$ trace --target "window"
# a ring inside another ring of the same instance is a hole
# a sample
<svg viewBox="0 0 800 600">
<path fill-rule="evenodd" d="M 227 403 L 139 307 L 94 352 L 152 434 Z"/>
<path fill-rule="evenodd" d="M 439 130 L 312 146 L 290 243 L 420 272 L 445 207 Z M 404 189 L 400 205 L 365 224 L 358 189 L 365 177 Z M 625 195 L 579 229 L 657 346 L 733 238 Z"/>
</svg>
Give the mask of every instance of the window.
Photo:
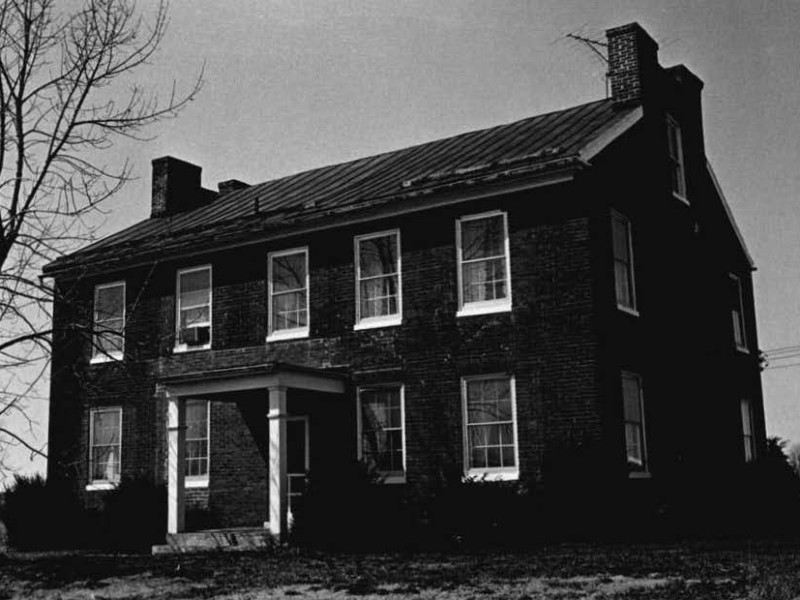
<svg viewBox="0 0 800 600">
<path fill-rule="evenodd" d="M 673 194 L 685 202 L 687 197 L 686 188 L 682 138 L 680 127 L 676 121 L 670 117 L 667 117 L 668 148 L 671 173 L 671 181 Z"/>
<path fill-rule="evenodd" d="M 733 274 L 729 274 L 729 304 L 731 312 L 733 337 L 735 346 L 740 351 L 747 352 L 747 345 L 743 305 L 743 300 L 741 282 L 739 278 Z"/>
<path fill-rule="evenodd" d="M 752 462 L 755 458 L 756 453 L 755 448 L 755 440 L 753 422 L 753 418 L 751 402 L 747 399 L 742 399 L 740 404 L 741 414 L 745 462 Z"/>
<path fill-rule="evenodd" d="M 182 351 L 194 349 L 206 349 L 211 347 L 211 308 L 212 292 L 211 269 L 210 265 L 202 267 L 180 270 L 177 275 L 177 323 L 176 350 Z"/>
<path fill-rule="evenodd" d="M 377 469 L 387 483 L 399 483 L 405 481 L 405 447 L 403 387 L 399 385 L 385 385 L 360 388 L 358 394 L 359 457 L 367 464 Z"/>
<path fill-rule="evenodd" d="M 518 462 L 514 378 L 504 375 L 489 375 L 462 379 L 462 396 L 464 420 L 465 459 L 466 475 L 501 479 L 515 479 L 518 475 Z"/>
<path fill-rule="evenodd" d="M 209 414 L 209 402 L 205 400 L 187 400 L 185 418 L 186 422 L 185 457 L 185 474 L 188 487 L 207 485 L 209 469 L 209 439 L 210 435 Z"/>
<path fill-rule="evenodd" d="M 627 461 L 629 474 L 633 477 L 647 473 L 647 458 L 644 419 L 644 412 L 641 379 L 638 375 L 631 373 L 622 373 L 622 390 L 624 410 L 624 418 Z"/>
<path fill-rule="evenodd" d="M 122 359 L 124 352 L 125 302 L 125 281 L 99 285 L 95 286 L 94 305 L 94 317 L 92 362 L 99 362 Z"/>
<path fill-rule="evenodd" d="M 119 482 L 121 470 L 121 431 L 122 411 L 121 407 L 93 408 L 90 413 L 90 454 L 89 459 L 90 483 L 88 487 L 98 489 L 110 487 Z"/>
<path fill-rule="evenodd" d="M 269 307 L 270 319 L 268 340 L 306 337 L 309 333 L 309 296 L 308 255 L 307 247 L 272 253 L 269 256 Z"/>
<path fill-rule="evenodd" d="M 618 213 L 612 211 L 612 229 L 616 298 L 618 309 L 637 314 L 634 274 L 631 226 L 629 219 Z"/>
<path fill-rule="evenodd" d="M 392 231 L 356 237 L 356 277 L 357 281 L 356 296 L 356 329 L 397 324 L 401 323 L 401 267 L 399 231 Z"/>
<path fill-rule="evenodd" d="M 509 245 L 506 213 L 497 212 L 493 213 L 464 217 L 458 220 L 456 229 L 459 293 L 459 316 L 492 312 L 511 310 L 511 297 L 509 263 Z"/>
</svg>

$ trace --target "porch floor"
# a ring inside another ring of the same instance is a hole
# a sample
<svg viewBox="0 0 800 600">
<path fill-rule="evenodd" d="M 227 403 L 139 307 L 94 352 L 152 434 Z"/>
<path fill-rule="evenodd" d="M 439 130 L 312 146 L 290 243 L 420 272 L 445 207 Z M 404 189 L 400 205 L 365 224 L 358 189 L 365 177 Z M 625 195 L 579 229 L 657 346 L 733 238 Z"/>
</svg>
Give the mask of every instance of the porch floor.
<svg viewBox="0 0 800 600">
<path fill-rule="evenodd" d="M 153 545 L 152 550 L 152 555 L 186 553 L 190 552 L 246 550 L 268 547 L 273 544 L 273 538 L 269 530 L 264 527 L 240 527 L 187 532 L 166 535 L 166 543 L 162 545 Z"/>
</svg>

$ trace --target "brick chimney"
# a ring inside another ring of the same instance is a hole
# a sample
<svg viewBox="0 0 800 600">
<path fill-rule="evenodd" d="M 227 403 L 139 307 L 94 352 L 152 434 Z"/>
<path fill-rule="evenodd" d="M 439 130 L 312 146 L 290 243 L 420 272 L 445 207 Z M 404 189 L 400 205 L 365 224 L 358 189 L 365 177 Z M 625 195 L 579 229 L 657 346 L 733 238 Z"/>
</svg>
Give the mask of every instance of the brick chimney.
<svg viewBox="0 0 800 600">
<path fill-rule="evenodd" d="M 204 204 L 210 199 L 208 190 L 204 190 L 201 186 L 201 167 L 192 164 L 170 156 L 165 156 L 152 160 L 152 184 L 151 217 L 156 218 L 175 214 Z"/>
<path fill-rule="evenodd" d="M 655 92 L 659 82 L 658 45 L 652 38 L 639 24 L 635 22 L 607 30 L 609 71 L 608 75 L 611 82 L 611 98 L 620 105 L 640 102 Z"/>
</svg>

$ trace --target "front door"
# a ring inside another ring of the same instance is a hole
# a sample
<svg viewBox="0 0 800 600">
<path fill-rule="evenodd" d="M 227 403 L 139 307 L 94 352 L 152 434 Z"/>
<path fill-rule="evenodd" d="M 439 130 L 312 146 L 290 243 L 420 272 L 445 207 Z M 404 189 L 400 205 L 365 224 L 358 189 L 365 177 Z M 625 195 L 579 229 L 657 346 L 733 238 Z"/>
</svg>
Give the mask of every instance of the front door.
<svg viewBox="0 0 800 600">
<path fill-rule="evenodd" d="M 305 492 L 307 473 L 309 469 L 309 421 L 307 415 L 298 417 L 287 417 L 287 469 L 289 504 L 290 511 L 296 513 L 300 506 Z"/>
</svg>

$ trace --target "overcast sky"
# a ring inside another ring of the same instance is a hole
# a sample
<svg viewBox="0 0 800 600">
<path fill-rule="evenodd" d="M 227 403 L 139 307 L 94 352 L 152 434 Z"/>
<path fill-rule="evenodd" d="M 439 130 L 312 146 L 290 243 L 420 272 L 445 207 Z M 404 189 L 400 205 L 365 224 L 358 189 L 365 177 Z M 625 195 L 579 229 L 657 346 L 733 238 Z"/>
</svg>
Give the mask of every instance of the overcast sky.
<svg viewBox="0 0 800 600">
<path fill-rule="evenodd" d="M 758 268 L 755 279 L 760 345 L 764 350 L 800 345 L 800 120 L 797 109 L 800 96 L 800 3 L 796 0 L 743 0 L 675 1 L 655 0 L 427 1 L 373 0 L 361 2 L 234 0 L 172 0 L 170 29 L 153 66 L 141 74 L 145 82 L 168 92 L 174 79 L 185 88 L 205 63 L 205 89 L 177 120 L 158 126 L 156 139 L 143 144 L 121 143 L 107 156 L 110 164 L 128 157 L 138 178 L 109 203 L 103 234 L 116 231 L 150 215 L 150 160 L 167 153 L 202 166 L 204 186 L 215 189 L 218 181 L 233 178 L 255 183 L 303 170 L 515 120 L 605 97 L 604 66 L 587 48 L 562 37 L 570 31 L 601 38 L 607 28 L 637 20 L 659 42 L 662 65 L 685 64 L 705 81 L 703 100 L 707 151 Z M 800 442 L 800 366 L 768 369 L 763 375 L 768 433 Z M 35 404 L 39 440 L 46 439 L 47 404 Z M 43 463 L 20 454 L 15 463 L 26 470 L 45 468 Z"/>
</svg>

